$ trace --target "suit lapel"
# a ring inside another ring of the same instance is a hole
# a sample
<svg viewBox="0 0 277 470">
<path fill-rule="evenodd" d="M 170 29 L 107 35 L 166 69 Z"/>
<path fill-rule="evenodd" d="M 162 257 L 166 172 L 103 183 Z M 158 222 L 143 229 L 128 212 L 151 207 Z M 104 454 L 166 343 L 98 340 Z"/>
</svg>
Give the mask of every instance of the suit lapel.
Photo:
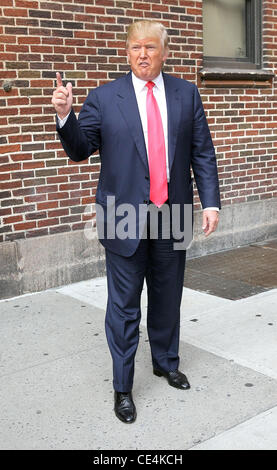
<svg viewBox="0 0 277 470">
<path fill-rule="evenodd" d="M 135 93 L 134 88 L 132 83 L 131 72 L 130 72 L 125 76 L 117 95 L 118 105 L 121 112 L 129 128 L 131 134 L 135 142 L 138 151 L 141 158 L 148 169 L 148 164 L 147 153 L 142 125 Z"/>
<path fill-rule="evenodd" d="M 165 88 L 166 100 L 167 104 L 168 126 L 168 148 L 169 170 L 171 171 L 174 159 L 177 139 L 178 131 L 181 115 L 181 101 L 178 87 L 176 85 L 176 81 L 169 75 L 163 72 L 163 76 Z"/>
<path fill-rule="evenodd" d="M 140 156 L 148 170 L 148 162 L 144 136 L 134 88 L 132 83 L 131 72 L 129 72 L 124 78 L 117 93 L 117 100 L 119 108 L 128 126 L 135 143 Z M 164 81 L 167 106 L 168 124 L 168 147 L 169 169 L 171 170 L 174 159 L 178 132 L 178 128 L 180 123 L 181 111 L 181 102 L 178 88 L 174 79 L 169 75 L 163 72 L 163 77 Z"/>
</svg>

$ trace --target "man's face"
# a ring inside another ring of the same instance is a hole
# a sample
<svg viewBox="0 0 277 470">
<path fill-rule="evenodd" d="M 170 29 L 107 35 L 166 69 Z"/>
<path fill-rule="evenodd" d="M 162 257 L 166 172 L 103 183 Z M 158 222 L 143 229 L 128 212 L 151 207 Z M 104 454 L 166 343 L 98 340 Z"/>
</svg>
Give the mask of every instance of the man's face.
<svg viewBox="0 0 277 470">
<path fill-rule="evenodd" d="M 163 63 L 166 59 L 168 54 L 163 49 L 160 38 L 156 37 L 147 37 L 142 39 L 135 38 L 129 39 L 129 45 L 127 51 L 128 60 L 132 70 L 135 75 L 139 78 L 143 80 L 148 81 L 153 80 L 157 76 L 158 76 L 162 68 Z"/>
</svg>

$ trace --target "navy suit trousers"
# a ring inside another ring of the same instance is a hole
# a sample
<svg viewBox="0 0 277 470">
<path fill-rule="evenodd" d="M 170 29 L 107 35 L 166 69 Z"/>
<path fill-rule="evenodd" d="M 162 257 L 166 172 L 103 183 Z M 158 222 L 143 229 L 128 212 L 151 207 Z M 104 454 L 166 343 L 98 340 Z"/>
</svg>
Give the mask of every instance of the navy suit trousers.
<svg viewBox="0 0 277 470">
<path fill-rule="evenodd" d="M 174 370 L 178 368 L 179 360 L 180 306 L 182 294 L 186 254 L 185 250 L 174 251 L 172 235 L 169 239 L 162 239 L 161 224 L 161 215 L 159 212 L 158 239 L 151 239 L 149 227 L 149 213 L 147 221 L 147 238 L 141 240 L 135 253 L 129 257 L 124 257 L 106 249 L 106 263 L 108 290 L 108 298 L 105 322 L 105 327 L 108 344 L 113 361 L 113 386 L 116 391 L 123 392 L 128 392 L 132 390 L 133 385 L 135 356 L 139 341 L 139 327 L 141 316 L 141 296 L 144 280 L 146 278 L 148 297 L 147 320 L 147 327 L 153 366 L 164 371 Z"/>
</svg>

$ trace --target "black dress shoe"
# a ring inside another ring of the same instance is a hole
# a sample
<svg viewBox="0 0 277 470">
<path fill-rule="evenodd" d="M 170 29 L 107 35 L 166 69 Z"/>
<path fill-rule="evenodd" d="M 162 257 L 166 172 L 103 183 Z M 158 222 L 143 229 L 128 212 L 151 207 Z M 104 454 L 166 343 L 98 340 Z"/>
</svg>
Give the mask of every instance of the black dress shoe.
<svg viewBox="0 0 277 470">
<path fill-rule="evenodd" d="M 163 376 L 167 378 L 169 385 L 179 389 L 186 390 L 190 389 L 190 385 L 187 378 L 183 373 L 176 369 L 177 370 L 166 372 L 164 372 L 160 370 L 154 368 L 153 371 L 154 375 L 158 376 L 159 377 Z"/>
<path fill-rule="evenodd" d="M 122 421 L 126 423 L 131 423 L 135 421 L 137 415 L 136 412 L 136 408 L 132 398 L 132 393 L 130 392 L 119 392 L 115 391 L 114 394 L 114 410 L 117 417 Z"/>
</svg>

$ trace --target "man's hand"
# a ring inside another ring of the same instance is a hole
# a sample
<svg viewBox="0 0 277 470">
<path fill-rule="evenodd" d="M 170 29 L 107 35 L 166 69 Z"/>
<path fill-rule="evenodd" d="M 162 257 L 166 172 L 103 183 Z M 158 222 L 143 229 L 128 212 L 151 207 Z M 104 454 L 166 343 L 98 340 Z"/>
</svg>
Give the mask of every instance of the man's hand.
<svg viewBox="0 0 277 470">
<path fill-rule="evenodd" d="M 206 237 L 216 230 L 218 224 L 219 218 L 219 212 L 215 210 L 211 210 L 207 209 L 208 210 L 203 210 L 203 219 L 202 228 L 205 233 Z"/>
<path fill-rule="evenodd" d="M 54 92 L 52 98 L 52 103 L 60 119 L 65 118 L 69 113 L 71 111 L 73 99 L 72 92 L 72 86 L 71 82 L 67 83 L 66 87 L 63 86 L 61 76 L 59 72 L 56 73 L 57 81 L 57 87 Z"/>
</svg>

